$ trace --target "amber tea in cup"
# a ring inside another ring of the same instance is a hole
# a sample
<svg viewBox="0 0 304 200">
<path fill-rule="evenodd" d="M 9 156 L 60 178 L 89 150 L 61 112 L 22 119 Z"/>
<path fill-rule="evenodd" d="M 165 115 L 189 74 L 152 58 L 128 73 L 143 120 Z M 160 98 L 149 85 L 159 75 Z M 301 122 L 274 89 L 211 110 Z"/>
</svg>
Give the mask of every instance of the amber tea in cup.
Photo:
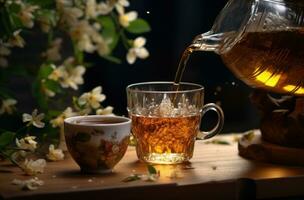
<svg viewBox="0 0 304 200">
<path fill-rule="evenodd" d="M 128 109 L 129 115 L 132 120 L 132 132 L 137 142 L 136 150 L 138 158 L 142 161 L 150 163 L 161 164 L 175 164 L 189 161 L 193 155 L 194 144 L 200 127 L 201 118 L 208 110 L 214 110 L 218 115 L 218 123 L 210 132 L 202 132 L 205 139 L 212 137 L 218 133 L 222 128 L 224 117 L 221 108 L 214 104 L 208 104 L 204 105 L 204 89 L 201 85 L 189 83 L 180 83 L 178 87 L 171 82 L 148 82 L 144 83 L 133 84 L 127 87 L 128 105 Z"/>
</svg>

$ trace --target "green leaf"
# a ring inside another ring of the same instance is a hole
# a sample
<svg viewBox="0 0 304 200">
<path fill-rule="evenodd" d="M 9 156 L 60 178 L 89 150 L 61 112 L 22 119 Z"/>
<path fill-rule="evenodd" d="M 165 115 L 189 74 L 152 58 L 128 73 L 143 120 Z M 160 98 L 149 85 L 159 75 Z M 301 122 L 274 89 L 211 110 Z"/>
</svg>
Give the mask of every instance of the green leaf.
<svg viewBox="0 0 304 200">
<path fill-rule="evenodd" d="M 149 174 L 157 174 L 157 170 L 151 165 L 147 165 L 147 167 Z"/>
<path fill-rule="evenodd" d="M 217 140 L 219 141 L 214 141 L 214 144 L 229 145 L 230 145 L 230 143 L 226 141 L 222 140 Z"/>
<path fill-rule="evenodd" d="M 59 83 L 53 80 L 47 79 L 43 82 L 43 83 L 46 88 L 56 93 L 62 92 L 62 89 Z"/>
<path fill-rule="evenodd" d="M 45 79 L 49 77 L 48 76 L 52 73 L 54 69 L 53 69 L 51 64 L 43 64 L 40 68 L 38 73 L 38 77 L 37 78 L 41 80 L 41 79 Z"/>
<path fill-rule="evenodd" d="M 108 16 L 101 16 L 97 18 L 98 24 L 99 22 L 102 27 L 102 29 L 101 33 L 104 38 L 109 42 L 108 45 L 111 51 L 117 46 L 119 39 L 119 35 L 117 32 L 114 20 L 112 17 Z"/>
<path fill-rule="evenodd" d="M 7 7 L 6 6 L 2 6 L 1 8 L 0 6 L 0 21 L 1 19 L 0 26 L 0 38 L 4 38 L 2 39 L 6 40 L 11 36 L 14 31 L 14 28 L 12 27 L 10 14 Z"/>
<path fill-rule="evenodd" d="M 119 34 L 115 33 L 117 34 L 113 35 L 114 36 L 110 39 L 110 43 L 108 44 L 108 48 L 109 47 L 111 51 L 116 47 L 119 41 Z"/>
<path fill-rule="evenodd" d="M 51 118 L 56 117 L 62 113 L 62 111 L 58 110 L 49 110 L 48 112 L 48 116 Z"/>
<path fill-rule="evenodd" d="M 101 25 L 102 27 L 102 35 L 107 38 L 111 38 L 116 32 L 115 24 L 113 20 L 110 16 L 101 16 L 96 19 Z"/>
<path fill-rule="evenodd" d="M 76 41 L 73 41 L 73 46 L 74 54 L 76 61 L 78 64 L 82 64 L 84 59 L 84 53 L 80 50 L 79 50 L 77 46 Z"/>
<path fill-rule="evenodd" d="M 12 13 L 19 13 L 21 9 L 21 5 L 20 4 L 12 3 L 11 4 L 10 3 L 8 7 L 9 9 Z"/>
<path fill-rule="evenodd" d="M 122 180 L 124 182 L 129 182 L 139 180 L 141 179 L 139 174 L 133 174 L 127 177 Z"/>
<path fill-rule="evenodd" d="M 7 132 L 3 132 L 0 136 L 0 148 L 2 148 L 8 145 L 13 142 L 14 138 L 15 138 L 15 134 L 14 132 L 6 131 Z"/>
<path fill-rule="evenodd" d="M 23 25 L 20 19 L 19 15 L 20 9 L 21 11 L 21 6 L 19 4 L 13 3 L 11 5 L 10 3 L 7 9 L 9 13 L 9 18 L 11 25 L 12 29 L 16 30 L 23 27 Z"/>
<path fill-rule="evenodd" d="M 44 94 L 41 88 L 41 81 L 39 80 L 35 80 L 32 85 L 32 93 L 36 100 L 39 106 L 43 111 L 47 111 L 48 105 L 47 101 L 47 97 Z"/>
<path fill-rule="evenodd" d="M 54 3 L 57 3 L 53 0 L 24 0 L 26 3 L 39 6 L 41 8 L 51 8 L 55 9 L 56 4 Z"/>
<path fill-rule="evenodd" d="M 41 9 L 37 11 L 37 17 L 42 17 L 47 19 L 51 26 L 55 26 L 57 24 L 58 18 L 57 13 L 53 10 Z"/>
<path fill-rule="evenodd" d="M 231 144 L 227 141 L 219 139 L 215 139 L 205 142 L 207 144 L 212 144 L 225 145 L 229 145 Z"/>
<path fill-rule="evenodd" d="M 44 64 L 40 66 L 36 80 L 33 82 L 32 87 L 32 92 L 39 106 L 44 112 L 47 111 L 48 107 L 48 103 L 47 101 L 48 99 L 43 90 L 44 85 L 47 81 L 48 76 L 52 73 L 54 69 L 53 69 L 51 64 Z M 55 88 L 56 87 L 51 81 L 47 83 L 49 87 L 51 87 Z M 43 79 L 45 79 L 45 82 L 42 82 Z"/>
<path fill-rule="evenodd" d="M 79 111 L 80 110 L 84 109 L 86 106 L 86 104 L 80 105 L 78 101 L 78 97 L 73 96 L 72 98 L 72 102 L 75 109 Z"/>
<path fill-rule="evenodd" d="M 143 19 L 139 18 L 131 22 L 129 26 L 125 29 L 129 32 L 135 34 L 140 34 L 148 32 L 151 30 L 150 26 L 147 21 L 146 21 Z"/>
<path fill-rule="evenodd" d="M 19 29 L 23 27 L 23 25 L 18 15 L 14 14 L 13 14 L 11 15 L 10 16 L 10 20 L 12 24 L 12 26 L 15 30 Z"/>
<path fill-rule="evenodd" d="M 110 55 L 103 55 L 102 57 L 107 60 L 117 64 L 121 64 L 122 61 L 118 58 Z"/>
</svg>

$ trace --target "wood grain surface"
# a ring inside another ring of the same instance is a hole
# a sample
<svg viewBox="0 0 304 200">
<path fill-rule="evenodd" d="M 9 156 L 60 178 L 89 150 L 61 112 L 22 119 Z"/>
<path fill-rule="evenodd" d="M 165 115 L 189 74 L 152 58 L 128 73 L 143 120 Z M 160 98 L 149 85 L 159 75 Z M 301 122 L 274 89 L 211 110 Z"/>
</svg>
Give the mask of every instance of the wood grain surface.
<svg viewBox="0 0 304 200">
<path fill-rule="evenodd" d="M 238 155 L 237 142 L 234 141 L 235 135 L 219 136 L 215 138 L 230 142 L 230 145 L 215 144 L 211 143 L 207 144 L 203 141 L 196 141 L 194 156 L 189 164 L 181 165 L 158 165 L 154 166 L 160 171 L 160 179 L 155 182 L 136 181 L 126 183 L 121 181 L 126 177 L 133 173 L 147 173 L 146 164 L 138 162 L 134 147 L 129 147 L 127 152 L 122 160 L 114 169 L 113 173 L 105 175 L 99 175 L 93 174 L 89 175 L 81 174 L 77 165 L 71 158 L 58 162 L 49 162 L 44 173 L 37 176 L 46 183 L 34 191 L 23 191 L 19 188 L 11 183 L 14 178 L 23 179 L 29 179 L 19 169 L 5 162 L 0 163 L 0 199 L 18 199 L 22 200 L 33 199 L 41 199 L 45 200 L 52 199 L 60 200 L 69 199 L 140 199 L 226 199 L 247 199 L 298 196 L 304 195 L 303 185 L 304 181 L 304 167 L 276 165 L 256 162 L 244 159 Z M 169 176 L 177 171 L 183 176 L 173 178 Z"/>
</svg>

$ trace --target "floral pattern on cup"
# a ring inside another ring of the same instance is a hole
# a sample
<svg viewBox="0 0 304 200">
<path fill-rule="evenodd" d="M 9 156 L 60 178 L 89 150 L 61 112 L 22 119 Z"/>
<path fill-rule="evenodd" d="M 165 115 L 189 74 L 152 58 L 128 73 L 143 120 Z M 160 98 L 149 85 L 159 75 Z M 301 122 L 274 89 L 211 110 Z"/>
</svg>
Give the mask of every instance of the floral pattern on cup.
<svg viewBox="0 0 304 200">
<path fill-rule="evenodd" d="M 65 125 L 65 133 L 67 146 L 70 153 L 73 158 L 80 167 L 83 172 L 96 173 L 102 173 L 111 171 L 116 164 L 121 160 L 125 153 L 127 149 L 129 143 L 130 125 L 130 120 L 127 118 L 120 118 L 125 120 L 120 123 L 106 124 L 81 124 L 66 122 Z M 106 116 L 109 118 L 116 118 L 119 116 Z M 105 118 L 105 116 L 98 116 L 98 118 Z M 90 116 L 83 116 L 86 117 L 92 117 Z"/>
</svg>

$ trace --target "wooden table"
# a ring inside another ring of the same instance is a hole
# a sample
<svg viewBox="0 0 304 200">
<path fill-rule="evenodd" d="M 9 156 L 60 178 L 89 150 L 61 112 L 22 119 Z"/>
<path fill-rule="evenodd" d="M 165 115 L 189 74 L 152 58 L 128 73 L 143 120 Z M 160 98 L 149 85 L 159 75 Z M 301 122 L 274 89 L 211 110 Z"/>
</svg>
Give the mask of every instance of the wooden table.
<svg viewBox="0 0 304 200">
<path fill-rule="evenodd" d="M 86 199 L 90 200 L 97 199 L 115 198 L 132 199 L 202 199 L 260 199 L 280 197 L 299 196 L 304 196 L 304 167 L 284 166 L 253 162 L 242 158 L 238 156 L 237 143 L 233 141 L 234 135 L 217 137 L 232 143 L 231 145 L 209 144 L 205 144 L 204 141 L 197 141 L 193 158 L 187 166 L 191 165 L 192 169 L 185 169 L 185 165 L 170 166 L 170 165 L 155 166 L 160 172 L 160 179 L 155 182 L 145 182 L 140 180 L 132 182 L 122 182 L 123 179 L 133 173 L 147 173 L 146 165 L 137 161 L 136 155 L 134 147 L 130 147 L 122 161 L 115 168 L 114 173 L 106 175 L 84 175 L 79 173 L 79 168 L 70 158 L 63 161 L 48 163 L 44 173 L 37 176 L 46 183 L 36 191 L 23 191 L 19 188 L 11 183 L 14 178 L 23 179 L 29 179 L 20 170 L 6 163 L 0 163 L 0 199 L 17 199 L 28 200 L 41 199 L 45 200 L 50 199 L 63 200 Z M 177 171 L 181 173 L 183 177 L 170 178 L 172 171 Z"/>
</svg>

